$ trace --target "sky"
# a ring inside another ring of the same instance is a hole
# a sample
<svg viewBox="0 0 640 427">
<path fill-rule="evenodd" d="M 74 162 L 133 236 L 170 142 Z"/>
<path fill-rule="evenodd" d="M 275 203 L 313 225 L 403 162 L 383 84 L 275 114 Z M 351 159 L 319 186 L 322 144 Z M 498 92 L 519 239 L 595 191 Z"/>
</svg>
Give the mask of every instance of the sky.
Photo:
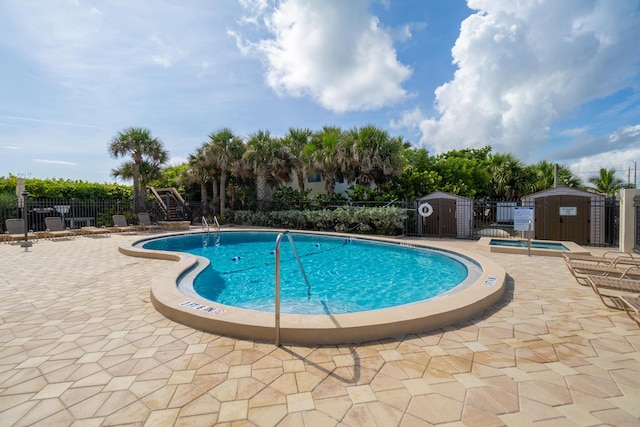
<svg viewBox="0 0 640 427">
<path fill-rule="evenodd" d="M 127 159 L 111 159 L 107 147 L 117 133 L 129 127 L 146 127 L 166 146 L 172 166 L 182 163 L 214 132 L 227 126 L 242 138 L 263 129 L 278 137 L 297 127 L 319 130 L 326 125 L 348 129 L 373 124 L 434 155 L 454 149 L 492 147 L 492 153 L 511 153 L 527 165 L 544 160 L 570 167 L 585 182 L 603 167 L 616 169 L 619 178 L 632 183 L 640 156 L 640 0 L 185 0 L 180 2 L 165 0 L 0 0 L 0 176 L 13 175 L 30 178 L 58 178 L 102 183 L 116 182 L 110 173 Z"/>
</svg>

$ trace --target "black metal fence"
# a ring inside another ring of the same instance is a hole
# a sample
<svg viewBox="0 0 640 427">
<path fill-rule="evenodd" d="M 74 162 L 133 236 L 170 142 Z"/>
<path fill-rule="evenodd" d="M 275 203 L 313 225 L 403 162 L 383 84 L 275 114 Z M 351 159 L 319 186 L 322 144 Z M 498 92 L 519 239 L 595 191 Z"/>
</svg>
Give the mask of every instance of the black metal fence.
<svg viewBox="0 0 640 427">
<path fill-rule="evenodd" d="M 2 229 L 5 230 L 5 220 L 9 218 L 22 218 L 25 214 L 29 230 L 42 231 L 46 230 L 45 218 L 55 216 L 60 217 L 67 228 L 79 228 L 83 226 L 113 226 L 112 216 L 118 214 L 125 215 L 130 222 L 137 222 L 137 218 L 134 218 L 132 200 L 73 200 L 51 199 L 27 199 L 25 208 L 15 199 L 0 205 L 0 217 L 2 221 Z"/>
<path fill-rule="evenodd" d="M 279 210 L 296 209 L 300 210 L 333 209 L 339 206 L 349 206 L 374 207 L 393 206 L 406 210 L 406 219 L 403 234 L 409 236 L 469 239 L 478 239 L 483 236 L 494 237 L 506 237 L 519 235 L 514 230 L 513 207 L 522 206 L 522 201 L 475 200 L 461 198 L 453 200 L 452 204 L 430 200 L 431 209 L 419 211 L 420 201 L 370 202 L 355 202 L 322 204 L 305 202 L 298 202 L 286 206 L 279 202 L 268 203 L 263 208 L 267 210 Z M 138 223 L 131 200 L 93 200 L 27 199 L 26 213 L 29 230 L 40 231 L 45 229 L 44 218 L 48 216 L 58 216 L 62 218 L 66 226 L 72 228 L 79 228 L 86 225 L 101 226 L 113 226 L 112 216 L 116 214 L 125 215 L 129 223 Z M 592 212 L 598 212 L 589 221 L 599 224 L 591 227 L 599 234 L 590 244 L 600 246 L 619 246 L 619 200 L 615 198 L 603 199 L 601 206 L 593 206 Z M 0 198 L 0 228 L 4 234 L 5 229 L 5 220 L 9 218 L 22 218 L 23 210 L 16 198 Z M 148 200 L 147 210 L 153 221 L 166 220 L 155 200 Z M 203 207 L 196 203 L 189 207 L 189 220 L 199 221 L 204 211 Z M 636 200 L 636 225 L 640 219 L 640 201 Z M 640 231 L 636 228 L 636 247 L 640 249 Z M 233 214 L 230 210 L 228 217 L 233 222 Z"/>
<path fill-rule="evenodd" d="M 15 197 L 5 197 L 0 199 L 0 229 L 3 234 L 6 230 L 5 220 L 12 218 L 23 218 L 23 211 L 26 215 L 29 230 L 36 231 L 42 231 L 46 230 L 45 217 L 59 216 L 67 228 L 75 229 L 85 226 L 113 226 L 113 215 L 125 215 L 129 224 L 138 224 L 138 219 L 134 211 L 132 200 L 89 200 L 67 199 L 35 199 L 27 198 L 25 210 L 23 207 L 23 200 Z M 153 222 L 167 220 L 166 214 L 158 205 L 157 200 L 149 198 L 146 202 L 145 210 Z M 181 213 L 180 220 L 192 220 L 192 215 L 189 206 L 175 206 L 185 211 Z"/>
</svg>

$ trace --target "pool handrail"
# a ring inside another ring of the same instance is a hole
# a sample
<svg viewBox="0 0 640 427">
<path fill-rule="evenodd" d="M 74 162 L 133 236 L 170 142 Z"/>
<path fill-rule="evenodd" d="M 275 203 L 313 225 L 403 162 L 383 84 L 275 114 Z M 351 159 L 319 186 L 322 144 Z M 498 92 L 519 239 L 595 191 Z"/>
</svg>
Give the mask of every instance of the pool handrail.
<svg viewBox="0 0 640 427">
<path fill-rule="evenodd" d="M 288 230 L 287 231 L 279 233 L 276 239 L 275 248 L 275 345 L 279 347 L 280 345 L 280 244 L 283 236 L 286 235 L 289 241 L 301 272 L 307 287 L 307 292 L 308 298 L 310 298 L 311 292 L 311 288 L 294 243 L 293 238 Z"/>
<path fill-rule="evenodd" d="M 202 224 L 203 228 L 205 228 L 208 233 L 210 228 L 210 227 L 208 222 L 205 216 L 202 216 Z M 218 220 L 217 221 L 217 217 L 214 216 L 213 218 L 217 229 L 219 233 L 221 231 L 221 227 Z"/>
</svg>

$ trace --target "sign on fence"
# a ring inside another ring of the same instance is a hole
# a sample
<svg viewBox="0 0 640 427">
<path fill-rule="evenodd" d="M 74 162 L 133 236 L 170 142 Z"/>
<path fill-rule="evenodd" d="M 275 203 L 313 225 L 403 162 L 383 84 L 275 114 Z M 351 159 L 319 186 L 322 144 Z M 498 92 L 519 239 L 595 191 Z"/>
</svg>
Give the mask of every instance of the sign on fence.
<svg viewBox="0 0 640 427">
<path fill-rule="evenodd" d="M 534 231 L 534 207 L 514 207 L 514 231 Z"/>
</svg>

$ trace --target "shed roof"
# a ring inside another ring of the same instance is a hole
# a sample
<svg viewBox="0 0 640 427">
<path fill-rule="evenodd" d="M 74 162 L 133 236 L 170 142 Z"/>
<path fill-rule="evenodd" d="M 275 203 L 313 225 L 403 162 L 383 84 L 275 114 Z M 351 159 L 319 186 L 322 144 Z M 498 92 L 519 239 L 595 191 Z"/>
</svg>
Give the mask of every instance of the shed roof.
<svg viewBox="0 0 640 427">
<path fill-rule="evenodd" d="M 421 197 L 416 200 L 420 201 L 436 199 L 444 198 L 445 199 L 453 199 L 463 201 L 470 201 L 471 199 L 461 196 L 453 194 L 440 191 L 437 191 Z"/>
<path fill-rule="evenodd" d="M 522 200 L 535 199 L 540 197 L 544 197 L 560 195 L 567 195 L 587 197 L 594 199 L 604 199 L 605 195 L 599 193 L 595 193 L 582 190 L 573 187 L 563 186 L 559 186 L 557 187 L 548 189 L 527 195 L 522 197 Z"/>
</svg>

